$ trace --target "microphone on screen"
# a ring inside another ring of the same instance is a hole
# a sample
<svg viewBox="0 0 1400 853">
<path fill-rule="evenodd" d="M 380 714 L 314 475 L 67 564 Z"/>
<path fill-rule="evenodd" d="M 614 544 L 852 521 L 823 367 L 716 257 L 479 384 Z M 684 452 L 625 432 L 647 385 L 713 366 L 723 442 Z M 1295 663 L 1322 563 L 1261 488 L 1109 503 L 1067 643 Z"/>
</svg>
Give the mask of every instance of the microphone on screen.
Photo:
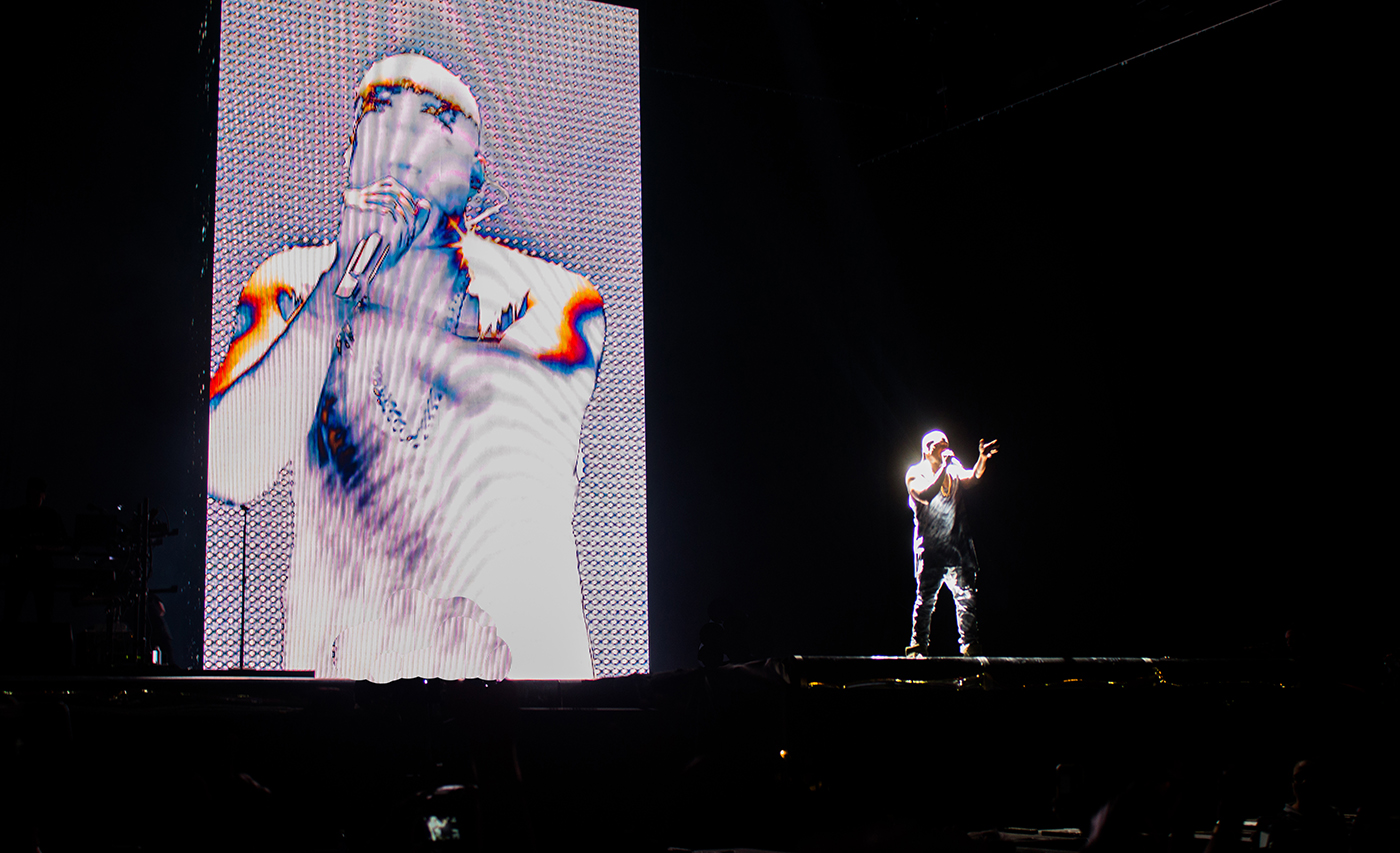
<svg viewBox="0 0 1400 853">
<path fill-rule="evenodd" d="M 336 296 L 346 298 L 353 296 L 362 281 L 367 286 L 377 272 L 387 252 L 387 247 L 383 245 L 383 237 L 377 232 L 372 232 L 360 241 L 348 262 L 345 273 L 336 289 Z M 368 275 L 364 274 L 369 269 Z"/>
<path fill-rule="evenodd" d="M 361 284 L 367 288 L 374 278 L 388 253 L 389 248 L 381 234 L 377 231 L 371 233 L 360 241 L 347 264 L 346 271 L 336 289 L 336 295 L 342 298 L 348 298 L 354 295 Z M 422 198 L 414 198 L 414 209 L 415 213 L 413 235 L 416 236 L 426 224 L 430 209 L 430 203 Z"/>
</svg>

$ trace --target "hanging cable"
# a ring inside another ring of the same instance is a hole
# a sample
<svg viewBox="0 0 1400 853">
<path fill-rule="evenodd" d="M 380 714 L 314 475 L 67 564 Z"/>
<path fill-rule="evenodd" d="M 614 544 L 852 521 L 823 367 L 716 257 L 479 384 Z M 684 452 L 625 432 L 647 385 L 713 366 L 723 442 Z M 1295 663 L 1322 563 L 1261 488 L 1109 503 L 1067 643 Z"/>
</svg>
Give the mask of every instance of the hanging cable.
<svg viewBox="0 0 1400 853">
<path fill-rule="evenodd" d="M 1111 70 L 1174 45 L 1248 16 L 1282 2 L 1282 0 L 1273 0 L 1263 5 L 1211 25 L 1076 78 L 963 122 L 933 134 L 926 136 L 857 163 L 857 169 L 893 156 L 980 121 Z"/>
</svg>

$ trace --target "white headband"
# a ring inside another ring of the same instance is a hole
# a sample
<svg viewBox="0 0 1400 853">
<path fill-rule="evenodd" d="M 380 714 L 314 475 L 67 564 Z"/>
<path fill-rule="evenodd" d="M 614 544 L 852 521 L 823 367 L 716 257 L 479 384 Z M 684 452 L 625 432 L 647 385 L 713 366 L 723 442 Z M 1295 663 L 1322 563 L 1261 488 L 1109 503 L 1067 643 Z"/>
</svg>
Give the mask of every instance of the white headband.
<svg viewBox="0 0 1400 853">
<path fill-rule="evenodd" d="M 405 86 L 420 91 L 426 91 L 455 106 L 479 125 L 481 121 L 477 102 L 467 84 L 438 63 L 419 54 L 401 54 L 380 59 L 367 69 L 357 92 L 357 96 L 362 102 L 376 86 Z"/>
</svg>

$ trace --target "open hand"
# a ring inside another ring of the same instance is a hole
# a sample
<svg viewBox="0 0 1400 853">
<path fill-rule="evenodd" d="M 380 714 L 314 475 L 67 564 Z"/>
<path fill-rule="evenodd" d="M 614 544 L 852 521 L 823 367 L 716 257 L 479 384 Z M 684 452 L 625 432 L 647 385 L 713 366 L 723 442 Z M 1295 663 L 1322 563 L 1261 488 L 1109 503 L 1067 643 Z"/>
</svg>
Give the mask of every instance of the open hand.
<svg viewBox="0 0 1400 853">
<path fill-rule="evenodd" d="M 979 456 L 983 458 L 989 458 L 995 455 L 998 451 L 996 438 L 989 441 L 979 439 Z"/>
</svg>

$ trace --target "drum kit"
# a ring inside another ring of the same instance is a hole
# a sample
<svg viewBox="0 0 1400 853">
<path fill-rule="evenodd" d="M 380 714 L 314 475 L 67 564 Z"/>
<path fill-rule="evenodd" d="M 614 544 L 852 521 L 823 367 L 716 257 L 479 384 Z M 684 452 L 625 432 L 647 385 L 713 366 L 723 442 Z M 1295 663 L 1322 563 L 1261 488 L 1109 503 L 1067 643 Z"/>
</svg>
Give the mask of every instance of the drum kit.
<svg viewBox="0 0 1400 853">
<path fill-rule="evenodd" d="M 97 511 L 76 515 L 72 540 L 44 549 L 52 567 L 43 585 L 55 595 L 66 594 L 71 602 L 72 625 L 36 625 L 35 643 L 41 646 L 29 656 L 32 668 L 74 668 L 83 672 L 143 669 L 164 663 L 170 645 L 158 594 L 178 592 L 178 587 L 150 589 L 153 548 L 177 533 L 144 499 L 136 508 L 118 506 L 115 513 Z M 14 560 L 7 570 L 17 572 L 19 560 Z"/>
</svg>

